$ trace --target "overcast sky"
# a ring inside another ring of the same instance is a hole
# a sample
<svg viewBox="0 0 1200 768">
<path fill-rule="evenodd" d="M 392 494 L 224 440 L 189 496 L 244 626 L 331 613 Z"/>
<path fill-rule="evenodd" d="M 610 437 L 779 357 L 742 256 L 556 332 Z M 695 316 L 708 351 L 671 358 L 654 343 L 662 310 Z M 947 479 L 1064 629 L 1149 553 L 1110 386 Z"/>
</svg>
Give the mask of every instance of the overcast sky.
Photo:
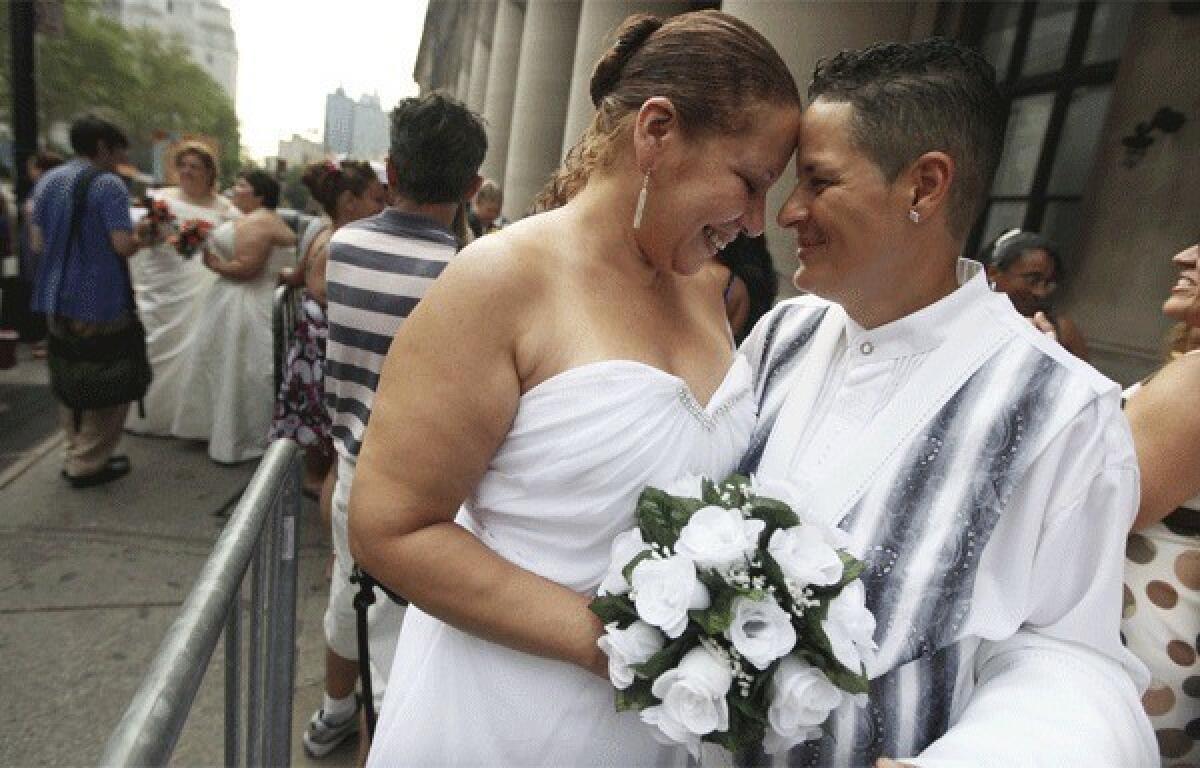
<svg viewBox="0 0 1200 768">
<path fill-rule="evenodd" d="M 340 86 L 355 100 L 364 93 L 378 92 L 385 112 L 399 99 L 417 94 L 418 88 L 412 77 L 428 0 L 221 0 L 230 9 L 239 52 L 236 109 L 240 123 L 242 144 L 256 158 L 277 154 L 278 141 L 296 133 L 319 141 L 323 132 L 325 96 Z"/>
</svg>

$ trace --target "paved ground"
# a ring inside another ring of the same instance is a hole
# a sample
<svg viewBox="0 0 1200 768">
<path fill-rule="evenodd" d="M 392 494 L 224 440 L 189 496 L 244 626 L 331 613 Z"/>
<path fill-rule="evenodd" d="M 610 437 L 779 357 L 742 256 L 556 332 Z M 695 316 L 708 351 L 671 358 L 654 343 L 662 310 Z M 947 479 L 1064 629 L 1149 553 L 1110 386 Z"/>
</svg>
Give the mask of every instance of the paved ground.
<svg viewBox="0 0 1200 768">
<path fill-rule="evenodd" d="M 24 433 L 0 473 L 0 690 L 5 693 L 5 717 L 0 718 L 0 766 L 94 766 L 110 733 L 122 714 L 225 521 L 217 513 L 234 502 L 254 471 L 253 463 L 229 469 L 211 463 L 200 445 L 168 439 L 125 437 L 124 448 L 135 466 L 132 474 L 105 487 L 71 490 L 60 477 L 60 446 L 51 433 L 53 421 L 35 416 L 25 421 Z M 353 766 L 354 750 L 346 746 L 318 763 L 307 760 L 299 748 L 299 735 L 320 697 L 323 656 L 321 620 L 326 595 L 325 570 L 329 544 L 313 503 L 306 502 L 300 528 L 300 544 L 293 765 Z M 223 647 L 219 644 L 172 761 L 181 766 L 219 765 L 223 755 Z M 44 365 L 30 360 L 24 347 L 18 368 L 0 372 L 0 386 L 32 386 L 44 380 Z"/>
</svg>

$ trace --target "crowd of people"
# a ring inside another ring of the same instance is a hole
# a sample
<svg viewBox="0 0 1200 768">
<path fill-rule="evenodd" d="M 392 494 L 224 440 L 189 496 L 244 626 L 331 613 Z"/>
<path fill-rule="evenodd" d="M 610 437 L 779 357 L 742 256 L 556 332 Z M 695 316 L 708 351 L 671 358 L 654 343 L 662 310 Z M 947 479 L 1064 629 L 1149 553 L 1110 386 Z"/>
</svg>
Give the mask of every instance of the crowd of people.
<svg viewBox="0 0 1200 768">
<path fill-rule="evenodd" d="M 76 488 L 110 480 L 130 470 L 116 449 L 121 430 L 205 440 L 213 460 L 232 463 L 260 456 L 268 437 L 294 439 L 306 450 L 305 488 L 320 497 L 333 544 L 323 699 L 301 739 L 315 758 L 359 733 L 360 759 L 370 765 L 687 765 L 686 749 L 657 739 L 633 711 L 615 710 L 601 620 L 588 608 L 644 486 L 667 486 L 681 476 L 744 474 L 789 490 L 816 520 L 839 527 L 867 565 L 862 578 L 877 630 L 865 663 L 870 691 L 836 710 L 822 733 L 774 760 L 803 765 L 1182 765 L 1196 762 L 1200 617 L 1200 413 L 1186 406 L 1200 378 L 1200 245 L 1172 257 L 1180 275 L 1162 309 L 1179 326 L 1170 363 L 1124 393 L 1089 365 L 1083 332 L 1051 304 L 1064 270 L 1056 244 L 1037 233 L 1013 230 L 988 243 L 977 260 L 960 258 L 1000 160 L 1005 110 L 992 70 L 977 52 L 947 40 L 878 44 L 820 61 L 805 98 L 769 41 L 742 21 L 714 10 L 671 17 L 631 16 L 596 65 L 590 85 L 595 117 L 538 199 L 536 215 L 507 223 L 500 188 L 478 175 L 488 144 L 481 118 L 442 93 L 404 100 L 393 111 L 385 185 L 366 162 L 316 163 L 303 179 L 327 217 L 301 240 L 278 216 L 279 184 L 260 170 L 240 174 L 229 202 L 217 193 L 216 159 L 203 145 L 186 144 L 175 158 L 179 184 L 155 193 L 177 219 L 213 227 L 194 260 L 151 214 L 134 224 L 126 190 L 110 172 L 129 143 L 115 126 L 88 117 L 71 128 L 76 158 L 45 174 L 33 197 L 31 243 L 41 254 L 33 306 L 47 315 L 52 367 L 68 339 L 92 348 L 88 364 L 117 355 L 102 341 L 141 327 L 153 382 L 131 401 L 88 408 L 64 399 L 65 477 Z M 796 184 L 776 218 L 797 237 L 796 297 L 777 303 L 778 279 L 764 240 L 767 192 L 795 164 Z M 300 313 L 279 392 L 270 383 L 270 299 L 278 279 L 300 290 Z M 410 605 L 379 594 L 367 614 L 369 658 L 360 660 L 353 594 L 356 566 Z M 704 760 L 758 766 L 772 759 L 751 749 Z M 370 671 L 374 699 L 359 699 L 360 666 Z"/>
</svg>

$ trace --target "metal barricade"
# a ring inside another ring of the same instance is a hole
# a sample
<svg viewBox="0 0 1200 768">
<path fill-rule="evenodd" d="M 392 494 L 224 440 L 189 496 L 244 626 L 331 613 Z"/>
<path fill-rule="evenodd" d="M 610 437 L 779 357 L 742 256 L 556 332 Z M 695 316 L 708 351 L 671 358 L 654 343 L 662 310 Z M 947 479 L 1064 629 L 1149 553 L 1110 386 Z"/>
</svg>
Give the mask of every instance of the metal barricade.
<svg viewBox="0 0 1200 768">
<path fill-rule="evenodd" d="M 107 743 L 100 764 L 104 766 L 166 765 L 173 751 L 223 629 L 225 638 L 225 766 L 239 766 L 242 725 L 241 707 L 242 585 L 248 569 L 251 573 L 251 594 L 245 725 L 245 764 L 252 766 L 287 766 L 290 762 L 291 720 L 294 677 L 298 522 L 301 468 L 299 447 L 290 440 L 273 441 L 217 542 L 129 707 Z"/>
<path fill-rule="evenodd" d="M 287 285 L 280 285 L 274 290 L 272 309 L 273 363 L 274 397 L 279 395 L 286 369 L 288 351 L 294 338 L 299 310 L 300 289 Z"/>
</svg>

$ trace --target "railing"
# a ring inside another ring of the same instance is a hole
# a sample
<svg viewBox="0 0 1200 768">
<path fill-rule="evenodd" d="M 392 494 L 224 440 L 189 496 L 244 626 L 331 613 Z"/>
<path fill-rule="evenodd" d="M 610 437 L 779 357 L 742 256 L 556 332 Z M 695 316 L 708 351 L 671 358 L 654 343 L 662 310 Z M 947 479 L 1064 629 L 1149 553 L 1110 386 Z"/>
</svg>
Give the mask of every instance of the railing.
<svg viewBox="0 0 1200 768">
<path fill-rule="evenodd" d="M 299 289 L 286 285 L 280 285 L 275 288 L 272 307 L 273 365 L 273 396 L 277 396 L 280 391 L 286 368 L 288 350 L 295 336 L 296 321 L 299 310 L 297 306 Z"/>
<path fill-rule="evenodd" d="M 166 765 L 179 737 L 223 629 L 225 638 L 225 766 L 239 766 L 242 724 L 241 709 L 242 584 L 248 568 L 251 572 L 250 632 L 246 698 L 245 765 L 287 766 L 290 762 L 292 699 L 294 675 L 298 513 L 300 506 L 300 451 L 293 441 L 277 440 L 272 444 L 232 514 L 126 712 L 107 743 L 100 764 L 104 766 Z"/>
</svg>

